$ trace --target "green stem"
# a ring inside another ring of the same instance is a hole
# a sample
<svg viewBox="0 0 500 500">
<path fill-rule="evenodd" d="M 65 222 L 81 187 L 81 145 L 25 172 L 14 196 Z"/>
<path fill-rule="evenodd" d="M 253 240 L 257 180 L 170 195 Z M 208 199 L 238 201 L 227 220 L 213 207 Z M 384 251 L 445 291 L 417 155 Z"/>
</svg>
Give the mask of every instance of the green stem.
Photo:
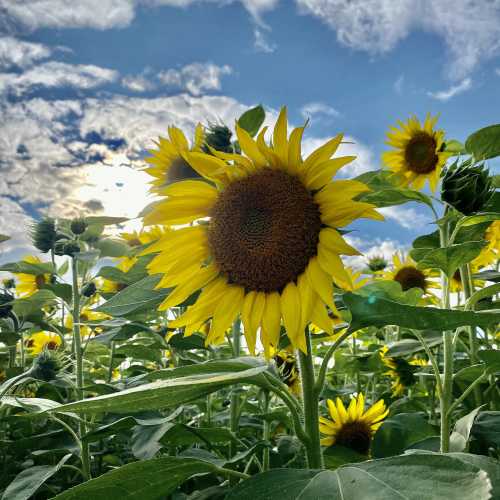
<svg viewBox="0 0 500 500">
<path fill-rule="evenodd" d="M 251 476 L 245 473 L 240 472 L 233 470 L 220 467 L 215 468 L 215 472 L 219 473 L 219 474 L 231 477 L 242 479 L 249 479 Z"/>
<path fill-rule="evenodd" d="M 309 439 L 306 445 L 306 451 L 308 467 L 312 469 L 319 469 L 323 468 L 323 460 L 320 443 L 319 420 L 319 396 L 315 389 L 315 379 L 312 348 L 310 333 L 307 327 L 305 331 L 306 338 L 307 354 L 299 350 L 298 355 L 302 388 L 302 398 L 304 410 L 304 422 L 305 432 Z"/>
<path fill-rule="evenodd" d="M 233 387 L 231 396 L 230 413 L 230 428 L 231 432 L 236 433 L 239 427 L 239 406 L 240 400 L 239 395 Z M 233 356 L 236 358 L 240 356 L 241 346 L 241 338 L 240 321 L 238 318 L 233 324 L 232 330 L 233 346 Z M 230 444 L 230 457 L 234 456 L 236 452 L 236 444 L 233 439 Z"/>
<path fill-rule="evenodd" d="M 110 347 L 110 356 L 107 379 L 108 383 L 112 381 L 113 371 L 113 365 L 115 350 L 115 342 L 111 340 Z"/>
<path fill-rule="evenodd" d="M 84 397 L 83 385 L 84 387 L 83 368 L 83 357 L 80 327 L 80 294 L 78 284 L 78 261 L 74 258 L 71 259 L 72 268 L 73 302 L 72 312 L 73 324 L 73 338 L 75 350 L 76 364 L 76 386 L 78 399 L 82 400 Z M 79 424 L 79 434 L 82 441 L 81 454 L 83 473 L 86 479 L 91 479 L 90 468 L 90 456 L 88 444 L 82 439 L 87 431 L 84 414 L 82 420 Z"/>
<path fill-rule="evenodd" d="M 263 471 L 268 471 L 270 467 L 270 450 L 267 446 L 263 451 Z M 266 417 L 263 423 L 263 440 L 269 443 L 270 437 L 270 423 Z M 263 392 L 263 397 L 264 401 L 263 402 L 264 412 L 265 416 L 269 411 L 270 395 L 269 391 L 265 390 Z"/>
<path fill-rule="evenodd" d="M 480 376 L 466 388 L 462 394 L 455 400 L 448 410 L 448 415 L 450 418 L 454 409 L 474 390 L 479 387 L 479 384 L 488 378 L 488 373 L 484 373 Z"/>
</svg>

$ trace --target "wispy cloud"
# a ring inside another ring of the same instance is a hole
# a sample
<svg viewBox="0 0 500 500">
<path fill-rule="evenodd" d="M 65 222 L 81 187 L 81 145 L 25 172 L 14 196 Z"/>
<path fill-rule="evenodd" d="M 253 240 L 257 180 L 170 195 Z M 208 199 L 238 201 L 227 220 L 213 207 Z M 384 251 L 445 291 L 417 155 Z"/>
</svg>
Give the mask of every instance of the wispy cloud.
<svg viewBox="0 0 500 500">
<path fill-rule="evenodd" d="M 441 91 L 433 92 L 427 92 L 427 95 L 435 99 L 442 101 L 448 101 L 453 97 L 469 90 L 472 88 L 472 82 L 471 78 L 466 78 L 459 83 L 451 86 L 447 89 Z"/>
<path fill-rule="evenodd" d="M 0 70 L 7 70 L 13 67 L 18 68 L 25 68 L 31 65 L 36 61 L 47 58 L 51 55 L 52 50 L 45 45 L 38 43 L 34 43 L 21 40 L 8 36 L 4 37 L 0 37 Z"/>
<path fill-rule="evenodd" d="M 396 93 L 401 95 L 403 91 L 404 81 L 405 83 L 405 78 L 403 74 L 401 74 L 394 83 L 393 86 L 394 89 Z"/>
<path fill-rule="evenodd" d="M 328 120 L 340 116 L 340 112 L 331 106 L 325 103 L 316 101 L 317 102 L 310 102 L 306 104 L 301 108 L 300 112 L 303 118 L 306 119 L 318 120 L 318 121 L 327 119 Z"/>
<path fill-rule="evenodd" d="M 414 230 L 414 231 L 424 229 L 426 225 L 431 222 L 431 217 L 425 215 L 413 208 L 409 208 L 401 206 L 392 206 L 388 207 L 384 207 L 377 210 L 384 215 L 388 219 L 392 220 L 404 228 Z"/>
<path fill-rule="evenodd" d="M 254 30 L 254 47 L 257 52 L 269 53 L 273 53 L 277 49 L 277 45 L 272 42 L 268 40 L 262 29 L 257 26 Z"/>
</svg>

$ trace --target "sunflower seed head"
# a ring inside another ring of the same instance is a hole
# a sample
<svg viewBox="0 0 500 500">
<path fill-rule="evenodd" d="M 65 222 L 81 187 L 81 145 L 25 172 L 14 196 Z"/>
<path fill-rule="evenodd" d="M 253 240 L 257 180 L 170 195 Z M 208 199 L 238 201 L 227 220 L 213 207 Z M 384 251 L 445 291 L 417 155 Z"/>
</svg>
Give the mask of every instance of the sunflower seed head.
<svg viewBox="0 0 500 500">
<path fill-rule="evenodd" d="M 54 219 L 46 217 L 32 225 L 30 236 L 34 246 L 43 253 L 49 252 L 53 247 L 57 239 L 57 233 Z"/>
</svg>

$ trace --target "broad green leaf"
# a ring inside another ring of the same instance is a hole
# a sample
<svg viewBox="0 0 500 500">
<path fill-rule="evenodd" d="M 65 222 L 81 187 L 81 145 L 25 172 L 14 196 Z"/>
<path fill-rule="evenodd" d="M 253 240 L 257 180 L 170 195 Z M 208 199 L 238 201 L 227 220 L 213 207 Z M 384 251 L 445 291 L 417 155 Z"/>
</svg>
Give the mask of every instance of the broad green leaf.
<svg viewBox="0 0 500 500">
<path fill-rule="evenodd" d="M 460 155 L 466 154 L 466 150 L 464 144 L 457 140 L 450 140 L 446 141 L 445 146 L 445 151 L 450 153 L 455 156 Z"/>
<path fill-rule="evenodd" d="M 500 370 L 500 350 L 487 349 L 481 350 L 477 353 L 480 360 L 483 361 L 487 368 L 490 373 L 494 373 Z"/>
<path fill-rule="evenodd" d="M 495 157 L 500 155 L 500 124 L 490 125 L 475 132 L 468 137 L 465 143 L 465 145 L 467 152 L 474 156 L 475 160 L 483 160 Z"/>
<path fill-rule="evenodd" d="M 376 433 L 372 445 L 372 453 L 375 458 L 382 458 L 402 454 L 406 449 L 411 449 L 413 444 L 417 443 L 425 439 L 439 434 L 439 428 L 433 425 L 429 424 L 427 419 L 423 413 L 416 412 L 414 413 L 400 413 L 392 417 L 386 419 Z"/>
<path fill-rule="evenodd" d="M 265 111 L 261 104 L 255 107 L 248 110 L 242 114 L 238 120 L 238 125 L 249 133 L 252 137 L 257 134 L 265 119 Z"/>
<path fill-rule="evenodd" d="M 388 325 L 395 325 L 418 330 L 450 330 L 464 325 L 485 327 L 500 322 L 500 313 L 492 312 L 476 312 L 439 309 L 432 307 L 418 307 L 405 305 L 377 297 L 364 297 L 349 292 L 343 295 L 343 299 L 352 314 L 352 319 L 349 330 L 356 331 L 364 327 L 371 326 L 382 327 Z"/>
<path fill-rule="evenodd" d="M 54 266 L 50 263 L 30 263 L 22 261 L 18 261 L 20 262 L 7 263 L 0 266 L 0 271 L 5 271 L 15 273 L 20 273 L 36 275 L 49 274 L 53 274 L 55 271 Z"/>
<path fill-rule="evenodd" d="M 127 413 L 135 411 L 139 408 L 143 411 L 172 407 L 200 398 L 229 385 L 241 383 L 252 383 L 267 387 L 267 380 L 263 374 L 267 369 L 267 365 L 262 365 L 236 372 L 213 372 L 209 374 L 204 374 L 174 377 L 160 380 L 121 391 L 116 393 L 99 396 L 63 405 L 57 408 L 56 412 L 99 413 L 105 412 L 120 413 Z"/>
<path fill-rule="evenodd" d="M 130 248 L 125 242 L 109 238 L 103 238 L 98 241 L 95 245 L 98 250 L 100 250 L 100 257 L 121 257 L 129 255 L 130 251 Z"/>
<path fill-rule="evenodd" d="M 217 467 L 207 462 L 189 458 L 164 457 L 155 459 L 130 463 L 96 478 L 69 489 L 56 496 L 53 500 L 108 500 L 112 499 L 129 500 L 158 500 L 167 498 L 179 486 L 193 475 L 218 471 Z"/>
<path fill-rule="evenodd" d="M 484 213 L 463 217 L 457 224 L 458 227 L 467 227 L 487 222 L 491 222 L 493 221 L 500 220 L 500 213 L 494 212 L 487 212 L 489 213 Z"/>
<path fill-rule="evenodd" d="M 491 493 L 493 499 L 500 498 L 500 462 L 490 457 L 468 453 L 450 453 L 449 455 L 461 461 L 472 465 L 479 468 L 487 473 L 492 485 L 492 489 Z"/>
<path fill-rule="evenodd" d="M 324 452 L 323 455 L 325 466 L 328 469 L 334 470 L 343 465 L 349 463 L 353 463 L 363 461 L 367 458 L 366 457 L 351 449 L 340 445 L 337 445 L 328 447 Z"/>
<path fill-rule="evenodd" d="M 410 189 L 393 187 L 393 188 L 384 189 L 376 191 L 369 192 L 358 197 L 359 200 L 373 204 L 378 207 L 385 207 L 403 204 L 409 202 L 419 202 L 431 207 L 432 207 L 432 200 L 422 192 Z"/>
<path fill-rule="evenodd" d="M 290 500 L 358 500 L 364 499 L 377 500 L 426 500 L 447 498 L 465 500 L 485 500 L 490 498 L 491 485 L 487 473 L 474 466 L 447 455 L 427 454 L 410 454 L 386 459 L 374 460 L 343 466 L 334 471 L 294 469 L 277 469 L 257 475 L 241 483 L 230 492 L 225 500 L 261 500 L 275 498 Z"/>
<path fill-rule="evenodd" d="M 418 288 L 413 288 L 404 292 L 399 282 L 391 280 L 381 280 L 365 285 L 357 290 L 358 294 L 365 297 L 376 297 L 385 298 L 399 303 L 411 305 L 416 305 L 423 295 L 423 291 Z"/>
<path fill-rule="evenodd" d="M 378 191 L 386 189 L 391 189 L 396 187 L 392 180 L 394 178 L 394 174 L 390 171 L 386 170 L 381 170 L 377 170 L 366 172 L 356 177 L 355 180 L 356 180 L 365 184 L 373 191 Z"/>
<path fill-rule="evenodd" d="M 167 446 L 187 446 L 197 444 L 204 444 L 210 447 L 214 444 L 219 443 L 227 443 L 233 441 L 237 441 L 237 437 L 227 428 L 209 427 L 194 427 L 183 424 L 176 424 L 166 431 L 160 441 Z"/>
<path fill-rule="evenodd" d="M 11 239 L 11 237 L 6 235 L 0 234 L 0 243 L 7 241 L 10 239 Z"/>
<path fill-rule="evenodd" d="M 474 274 L 471 276 L 475 279 L 489 281 L 493 282 L 498 283 L 500 282 L 500 272 L 491 270 L 485 270 L 487 271 L 482 271 Z"/>
<path fill-rule="evenodd" d="M 443 248 L 432 249 L 423 256 L 419 255 L 414 257 L 415 250 L 410 251 L 410 255 L 417 260 L 419 269 L 440 269 L 450 278 L 460 266 L 469 262 L 478 256 L 482 248 L 486 245 L 486 241 L 471 241 L 471 242 L 456 244 Z"/>
<path fill-rule="evenodd" d="M 34 466 L 24 470 L 18 474 L 14 480 L 8 485 L 3 494 L 2 500 L 28 500 L 37 491 L 40 486 L 57 473 L 69 458 L 71 458 L 72 454 L 67 454 L 55 465 L 48 465 Z"/>
<path fill-rule="evenodd" d="M 90 225 L 96 224 L 105 225 L 111 225 L 120 224 L 128 221 L 129 219 L 126 217 L 119 217 L 99 216 L 89 216 L 85 218 L 85 222 Z"/>
<path fill-rule="evenodd" d="M 454 434 L 459 435 L 464 446 L 459 450 L 451 450 L 454 451 L 462 451 L 466 448 L 469 438 L 471 429 L 475 419 L 482 407 L 480 406 L 458 420 L 455 424 L 454 430 Z"/>
<path fill-rule="evenodd" d="M 132 313 L 147 310 L 154 310 L 165 298 L 170 293 L 170 289 L 154 289 L 161 279 L 161 275 L 154 275 L 146 277 L 138 282 L 131 285 L 116 294 L 105 303 L 95 310 L 101 312 L 114 316 L 125 316 Z"/>
<path fill-rule="evenodd" d="M 483 444 L 486 450 L 490 447 L 500 448 L 500 411 L 482 411 L 476 418 L 471 430 L 471 436 Z"/>
<path fill-rule="evenodd" d="M 389 344 L 389 348 L 386 354 L 389 357 L 401 357 L 411 355 L 424 350 L 424 348 L 418 339 L 413 339 L 405 338 L 403 339 Z M 430 330 L 428 331 L 422 331 L 421 334 L 429 347 L 434 347 L 441 344 L 443 340 L 442 332 Z"/>
<path fill-rule="evenodd" d="M 55 283 L 53 284 L 48 284 L 44 285 L 44 289 L 49 290 L 56 296 L 63 299 L 66 303 L 70 304 L 72 300 L 72 286 L 68 284 L 62 283 Z"/>
<path fill-rule="evenodd" d="M 28 297 L 15 300 L 13 304 L 15 313 L 20 316 L 27 316 L 35 312 L 39 311 L 44 306 L 54 303 L 57 299 L 56 295 L 51 291 L 47 289 L 41 289 L 36 292 L 32 295 Z"/>
</svg>

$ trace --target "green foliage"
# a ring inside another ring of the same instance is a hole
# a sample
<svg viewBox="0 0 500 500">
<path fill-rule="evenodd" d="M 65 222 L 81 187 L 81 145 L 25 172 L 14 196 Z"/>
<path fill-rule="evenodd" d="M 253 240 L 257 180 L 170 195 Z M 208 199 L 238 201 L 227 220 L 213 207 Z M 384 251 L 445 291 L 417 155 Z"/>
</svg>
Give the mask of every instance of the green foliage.
<svg viewBox="0 0 500 500">
<path fill-rule="evenodd" d="M 490 125 L 492 126 L 485 127 L 475 132 L 468 137 L 465 143 L 465 147 L 467 152 L 474 156 L 475 160 L 484 160 L 496 157 L 500 155 L 500 125 Z"/>
<path fill-rule="evenodd" d="M 250 109 L 245 112 L 239 117 L 238 122 L 239 126 L 248 132 L 252 137 L 257 134 L 265 119 L 265 111 L 261 104 L 257 106 Z"/>
</svg>

